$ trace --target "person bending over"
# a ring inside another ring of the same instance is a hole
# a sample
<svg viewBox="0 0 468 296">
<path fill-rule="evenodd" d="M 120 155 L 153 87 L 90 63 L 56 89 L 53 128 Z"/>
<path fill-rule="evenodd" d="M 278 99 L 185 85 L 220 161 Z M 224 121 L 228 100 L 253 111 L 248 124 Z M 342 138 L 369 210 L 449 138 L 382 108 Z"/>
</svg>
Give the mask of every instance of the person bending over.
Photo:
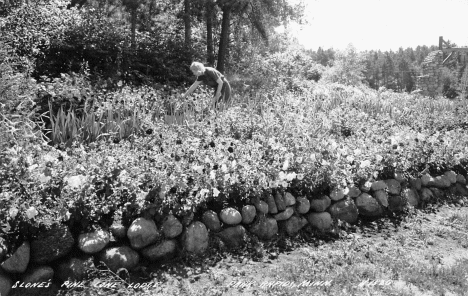
<svg viewBox="0 0 468 296">
<path fill-rule="evenodd" d="M 185 94 L 182 95 L 183 99 L 187 97 L 201 84 L 207 85 L 214 89 L 214 96 L 211 102 L 211 104 L 215 109 L 219 103 L 222 102 L 226 103 L 229 102 L 231 94 L 231 86 L 222 73 L 215 69 L 211 67 L 206 67 L 201 63 L 197 62 L 193 62 L 190 67 L 193 74 L 197 77 L 196 81 L 192 84 Z"/>
</svg>

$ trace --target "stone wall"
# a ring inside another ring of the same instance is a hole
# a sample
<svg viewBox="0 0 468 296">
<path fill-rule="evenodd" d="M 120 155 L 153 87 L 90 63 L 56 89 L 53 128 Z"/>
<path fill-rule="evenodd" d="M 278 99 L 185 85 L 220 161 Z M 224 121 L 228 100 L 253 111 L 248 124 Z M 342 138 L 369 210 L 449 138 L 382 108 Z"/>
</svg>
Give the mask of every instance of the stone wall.
<svg viewBox="0 0 468 296">
<path fill-rule="evenodd" d="M 426 174 L 420 178 L 408 180 L 398 173 L 391 179 L 365 183 L 361 188 L 351 187 L 331 190 L 328 195 L 316 196 L 295 196 L 287 192 L 276 192 L 260 197 L 252 198 L 240 208 L 225 208 L 218 212 L 208 209 L 200 217 L 200 221 L 188 220 L 170 214 L 161 219 L 150 217 L 140 217 L 134 220 L 128 228 L 116 223 L 106 229 L 99 229 L 73 237 L 67 225 L 61 224 L 41 233 L 33 241 L 25 241 L 17 248 L 13 250 L 0 241 L 0 295 L 6 296 L 13 290 L 29 286 L 28 291 L 35 290 L 40 294 L 51 287 L 58 287 L 68 280 L 81 285 L 88 275 L 86 271 L 99 263 L 104 263 L 111 271 L 116 272 L 123 268 L 132 271 L 149 262 L 166 262 L 181 253 L 189 253 L 205 257 L 214 236 L 227 248 L 237 248 L 243 246 L 249 238 L 256 237 L 261 240 L 271 240 L 281 232 L 291 237 L 295 236 L 306 226 L 311 227 L 322 233 L 331 232 L 340 220 L 354 225 L 361 218 L 378 217 L 391 213 L 401 212 L 408 207 L 421 207 L 431 201 L 444 199 L 447 194 L 468 196 L 466 176 L 458 175 L 451 170 L 442 175 L 435 177 Z M 11 256 L 7 256 L 6 249 L 11 249 Z"/>
<path fill-rule="evenodd" d="M 455 52 L 451 58 L 447 61 L 445 65 L 442 65 L 444 58 L 443 52 L 441 50 L 437 50 L 430 53 L 425 59 L 422 64 L 422 75 L 417 77 L 416 84 L 416 88 L 421 91 L 421 94 L 426 96 L 435 97 L 438 95 L 442 95 L 443 88 L 442 67 L 446 67 L 460 80 L 467 63 L 467 53 L 463 52 Z M 455 88 L 461 93 L 461 86 L 460 83 Z"/>
</svg>

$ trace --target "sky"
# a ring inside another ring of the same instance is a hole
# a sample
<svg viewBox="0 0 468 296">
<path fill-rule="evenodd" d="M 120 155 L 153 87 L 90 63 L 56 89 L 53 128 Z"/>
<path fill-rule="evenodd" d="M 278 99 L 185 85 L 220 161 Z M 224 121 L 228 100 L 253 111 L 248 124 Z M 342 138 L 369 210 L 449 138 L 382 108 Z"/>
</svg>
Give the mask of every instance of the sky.
<svg viewBox="0 0 468 296">
<path fill-rule="evenodd" d="M 410 47 L 415 48 L 419 45 L 438 45 L 439 36 L 443 36 L 444 40 L 449 40 L 460 46 L 468 46 L 468 0 L 305 0 L 306 7 L 305 14 L 306 25 L 290 24 L 286 29 L 297 37 L 298 41 L 307 48 L 316 50 L 320 47 L 324 48 L 345 49 L 351 42 L 358 51 L 370 50 L 396 51 L 401 47 L 405 48 Z"/>
</svg>

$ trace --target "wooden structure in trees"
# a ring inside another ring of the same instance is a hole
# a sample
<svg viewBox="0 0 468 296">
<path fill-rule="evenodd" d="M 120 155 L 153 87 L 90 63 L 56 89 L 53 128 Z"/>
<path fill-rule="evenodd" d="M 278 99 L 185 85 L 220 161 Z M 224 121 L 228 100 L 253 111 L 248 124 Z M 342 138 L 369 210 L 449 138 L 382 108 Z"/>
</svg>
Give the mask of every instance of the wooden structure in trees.
<svg viewBox="0 0 468 296">
<path fill-rule="evenodd" d="M 434 97 L 442 94 L 443 87 L 442 68 L 445 67 L 457 77 L 460 77 L 460 82 L 457 88 L 462 98 L 465 98 L 468 85 L 468 47 L 453 47 L 440 36 L 439 39 L 439 46 L 438 50 L 431 52 L 426 58 L 422 64 L 422 75 L 417 77 L 417 85 L 422 94 Z"/>
</svg>

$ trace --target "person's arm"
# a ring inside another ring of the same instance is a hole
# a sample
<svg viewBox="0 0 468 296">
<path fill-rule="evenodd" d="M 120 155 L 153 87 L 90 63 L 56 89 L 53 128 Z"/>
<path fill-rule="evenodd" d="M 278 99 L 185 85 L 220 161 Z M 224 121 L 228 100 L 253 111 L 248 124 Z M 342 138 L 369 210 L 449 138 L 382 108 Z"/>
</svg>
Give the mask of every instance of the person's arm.
<svg viewBox="0 0 468 296">
<path fill-rule="evenodd" d="M 190 87 L 185 94 L 182 95 L 183 98 L 185 98 L 191 94 L 201 83 L 201 81 L 195 81 Z"/>
</svg>

